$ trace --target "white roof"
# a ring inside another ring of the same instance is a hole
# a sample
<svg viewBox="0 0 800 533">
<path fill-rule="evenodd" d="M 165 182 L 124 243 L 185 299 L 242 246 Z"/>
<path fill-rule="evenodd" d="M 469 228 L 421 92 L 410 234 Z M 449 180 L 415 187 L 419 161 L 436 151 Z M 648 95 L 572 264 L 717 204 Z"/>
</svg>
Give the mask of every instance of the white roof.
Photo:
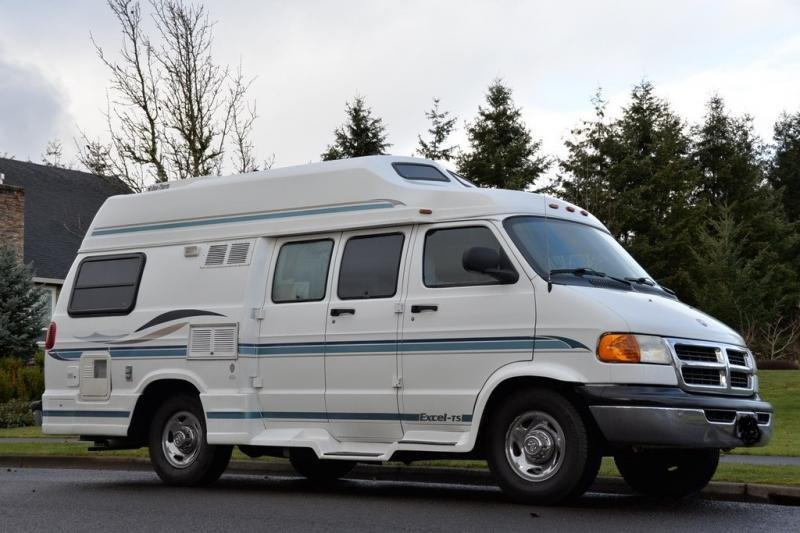
<svg viewBox="0 0 800 533">
<path fill-rule="evenodd" d="M 603 228 L 602 224 L 590 214 L 582 214 L 581 209 L 554 198 L 526 192 L 468 187 L 452 178 L 445 167 L 435 162 L 417 158 L 390 156 L 371 156 L 311 164 L 223 177 L 204 177 L 163 184 L 160 189 L 139 194 L 110 197 L 99 210 L 86 235 L 80 251 L 94 251 L 262 236 L 314 233 L 359 228 L 465 219 L 512 214 L 530 214 L 571 219 Z M 451 179 L 447 181 L 406 180 L 394 170 L 392 163 L 413 163 L 433 165 Z"/>
</svg>

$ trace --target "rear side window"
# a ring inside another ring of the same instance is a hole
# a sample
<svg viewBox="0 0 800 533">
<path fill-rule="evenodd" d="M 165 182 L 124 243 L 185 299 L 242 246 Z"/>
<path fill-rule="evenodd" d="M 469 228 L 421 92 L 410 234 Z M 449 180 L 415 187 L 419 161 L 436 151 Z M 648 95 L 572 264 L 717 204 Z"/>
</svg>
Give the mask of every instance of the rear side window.
<svg viewBox="0 0 800 533">
<path fill-rule="evenodd" d="M 68 306 L 69 316 L 89 316 L 122 315 L 130 313 L 135 307 L 139 286 L 145 262 L 145 255 L 140 253 L 122 255 L 89 257 L 83 260 L 79 266 Z"/>
<path fill-rule="evenodd" d="M 363 299 L 392 297 L 396 294 L 399 268 L 404 240 L 404 234 L 384 234 L 371 236 L 361 236 L 350 238 L 345 246 L 340 269 L 337 294 L 340 299 Z"/>
<path fill-rule="evenodd" d="M 285 243 L 280 250 L 273 279 L 272 296 L 273 302 L 278 303 L 313 301 L 319 301 L 325 298 L 328 273 L 333 245 L 333 241 L 329 239 L 311 241 Z"/>
<path fill-rule="evenodd" d="M 478 285 L 501 284 L 498 280 L 490 275 L 464 269 L 463 264 L 464 254 L 474 247 L 490 248 L 497 251 L 501 259 L 501 267 L 514 270 L 511 264 L 499 243 L 490 229 L 482 226 L 475 227 L 463 227 L 431 230 L 426 234 L 423 259 L 423 281 L 425 286 L 433 288 Z"/>
</svg>

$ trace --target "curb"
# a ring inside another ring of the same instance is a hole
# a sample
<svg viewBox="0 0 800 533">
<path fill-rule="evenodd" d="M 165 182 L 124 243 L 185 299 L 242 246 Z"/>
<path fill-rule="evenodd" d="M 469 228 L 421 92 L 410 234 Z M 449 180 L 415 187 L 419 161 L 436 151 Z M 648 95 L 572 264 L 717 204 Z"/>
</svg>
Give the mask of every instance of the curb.
<svg viewBox="0 0 800 533">
<path fill-rule="evenodd" d="M 359 464 L 347 477 L 351 479 L 366 480 L 492 486 L 497 484 L 487 469 L 472 469 L 441 467 L 375 465 Z M 0 456 L 0 468 L 53 468 L 137 471 L 149 471 L 153 468 L 147 458 L 107 457 L 33 456 L 17 455 Z M 712 482 L 700 492 L 700 497 L 713 500 L 800 506 L 800 487 L 775 485 L 723 482 Z M 290 465 L 283 461 L 270 462 L 251 460 L 232 460 L 227 470 L 228 474 L 298 476 Z M 608 494 L 634 494 L 621 478 L 609 477 L 598 477 L 590 491 Z"/>
</svg>

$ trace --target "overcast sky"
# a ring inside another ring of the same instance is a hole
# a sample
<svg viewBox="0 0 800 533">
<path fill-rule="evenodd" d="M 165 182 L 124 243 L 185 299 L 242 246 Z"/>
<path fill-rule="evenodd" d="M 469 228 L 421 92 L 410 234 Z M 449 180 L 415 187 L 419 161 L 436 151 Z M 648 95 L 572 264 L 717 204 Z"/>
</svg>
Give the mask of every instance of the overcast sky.
<svg viewBox="0 0 800 533">
<path fill-rule="evenodd" d="M 782 110 L 800 111 L 800 1 L 587 1 L 577 2 L 381 1 L 302 1 L 284 2 L 207 0 L 206 5 L 216 23 L 215 59 L 221 63 L 242 63 L 246 72 L 257 77 L 250 94 L 257 102 L 256 148 L 262 158 L 274 152 L 277 167 L 315 161 L 332 139 L 332 130 L 342 122 L 344 103 L 360 93 L 387 125 L 392 154 L 411 154 L 418 134 L 428 126 L 424 113 L 435 96 L 460 119 L 453 141 L 464 143 L 464 121 L 473 119 L 491 80 L 500 76 L 512 87 L 527 124 L 549 154 L 563 154 L 563 140 L 579 119 L 591 117 L 590 96 L 601 85 L 614 110 L 623 104 L 632 85 L 645 77 L 690 121 L 700 119 L 707 97 L 719 91 L 734 112 L 753 114 L 758 132 L 769 140 L 774 122 Z M 91 136 L 102 136 L 107 74 L 91 47 L 90 34 L 109 51 L 117 50 L 121 41 L 116 23 L 103 0 L 0 1 L 0 154 L 39 161 L 48 139 L 61 138 L 67 159 L 74 159 L 74 139 L 80 127 Z"/>
</svg>

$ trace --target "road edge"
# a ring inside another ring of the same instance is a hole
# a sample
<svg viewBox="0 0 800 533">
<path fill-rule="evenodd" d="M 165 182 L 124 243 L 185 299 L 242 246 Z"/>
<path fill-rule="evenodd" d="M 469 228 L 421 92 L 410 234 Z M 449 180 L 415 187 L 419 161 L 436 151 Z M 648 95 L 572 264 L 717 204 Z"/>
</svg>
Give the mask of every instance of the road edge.
<svg viewBox="0 0 800 533">
<path fill-rule="evenodd" d="M 347 477 L 351 479 L 473 485 L 497 485 L 488 470 L 479 468 L 471 469 L 446 467 L 379 465 L 360 464 Z M 46 456 L 6 455 L 0 457 L 0 467 L 8 469 L 15 468 L 59 468 L 78 469 L 144 471 L 152 469 L 149 459 L 124 457 Z M 800 506 L 800 487 L 749 483 L 711 482 L 699 495 L 704 498 L 716 500 Z M 288 463 L 280 461 L 272 462 L 253 460 L 232 460 L 226 472 L 235 474 L 293 476 L 297 475 Z M 590 491 L 608 494 L 631 494 L 631 491 L 621 478 L 609 477 L 598 477 Z"/>
</svg>

